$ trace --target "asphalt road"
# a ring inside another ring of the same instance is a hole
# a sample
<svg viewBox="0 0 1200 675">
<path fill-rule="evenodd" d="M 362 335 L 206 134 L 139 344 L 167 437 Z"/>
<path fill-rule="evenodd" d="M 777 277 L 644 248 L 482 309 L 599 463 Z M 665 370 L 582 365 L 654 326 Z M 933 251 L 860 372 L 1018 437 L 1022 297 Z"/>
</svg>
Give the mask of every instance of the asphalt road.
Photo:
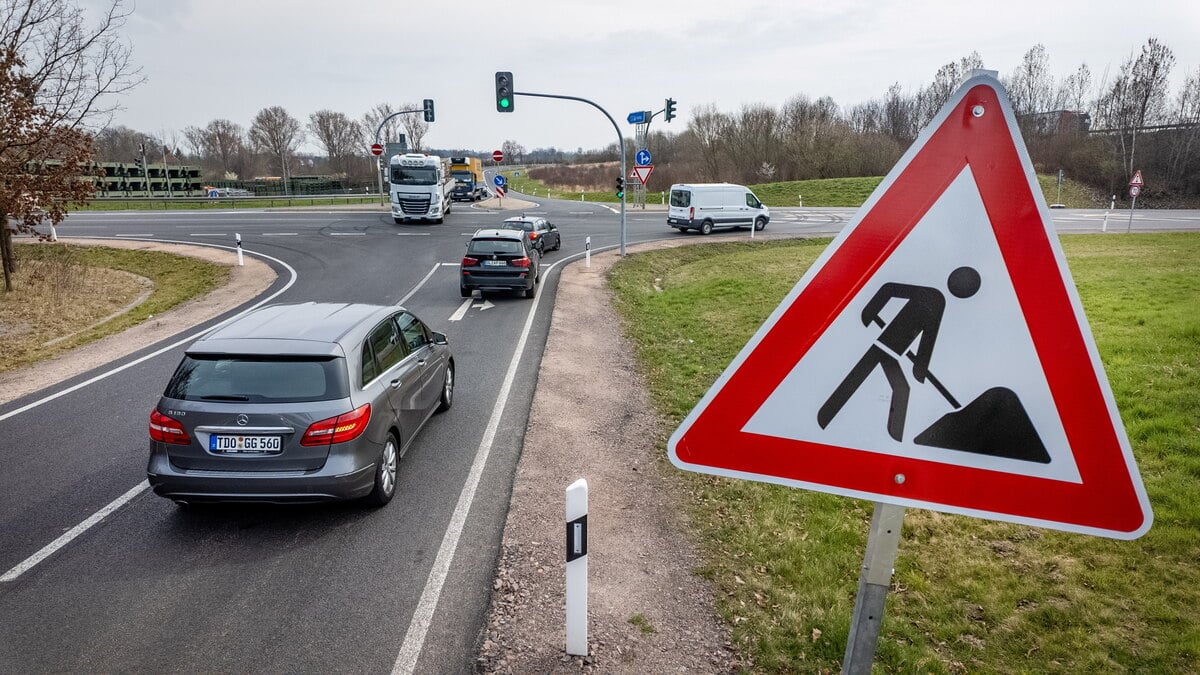
<svg viewBox="0 0 1200 675">
<path fill-rule="evenodd" d="M 457 291 L 457 264 L 470 233 L 510 215 L 458 205 L 442 225 L 396 225 L 381 211 L 234 211 L 78 213 L 58 228 L 60 236 L 139 238 L 230 247 L 239 232 L 246 252 L 265 255 L 279 273 L 275 301 L 340 300 L 404 304 L 451 340 L 459 372 L 455 408 L 430 422 L 401 463 L 397 496 L 388 507 L 373 512 L 354 505 L 223 507 L 186 511 L 144 489 L 148 415 L 185 348 L 175 338 L 0 408 L 0 573 L 16 576 L 0 583 L 0 672 L 90 671 L 446 672 L 468 672 L 485 612 L 498 547 L 561 264 L 582 257 L 587 236 L 594 252 L 619 244 L 619 220 L 613 207 L 557 200 L 524 211 L 549 217 L 561 228 L 564 249 L 544 256 L 542 287 L 536 300 L 495 296 L 466 302 Z M 773 208 L 768 233 L 835 235 L 852 217 L 853 209 Z M 1055 225 L 1063 232 L 1124 232 L 1129 213 L 1085 210 L 1055 210 Z M 1136 212 L 1132 231 L 1200 230 L 1198 211 Z M 683 236 L 665 226 L 663 212 L 628 211 L 628 243 Z M 116 502 L 111 513 L 28 570 L 21 567 L 53 541 Z M 21 408 L 123 365 L 124 370 L 15 414 Z M 494 443 L 486 427 L 495 419 Z"/>
</svg>

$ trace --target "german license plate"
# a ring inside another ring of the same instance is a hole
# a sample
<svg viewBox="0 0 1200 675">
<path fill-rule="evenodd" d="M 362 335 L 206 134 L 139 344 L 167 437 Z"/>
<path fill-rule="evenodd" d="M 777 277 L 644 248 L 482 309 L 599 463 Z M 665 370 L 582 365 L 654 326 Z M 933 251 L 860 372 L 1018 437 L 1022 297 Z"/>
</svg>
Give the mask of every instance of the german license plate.
<svg viewBox="0 0 1200 675">
<path fill-rule="evenodd" d="M 212 452 L 228 454 L 252 454 L 277 453 L 281 451 L 281 436 L 237 435 L 219 435 L 215 434 L 210 436 L 209 448 Z"/>
<path fill-rule="evenodd" d="M 486 260 L 482 262 L 484 266 L 506 266 L 507 262 L 503 260 Z"/>
</svg>

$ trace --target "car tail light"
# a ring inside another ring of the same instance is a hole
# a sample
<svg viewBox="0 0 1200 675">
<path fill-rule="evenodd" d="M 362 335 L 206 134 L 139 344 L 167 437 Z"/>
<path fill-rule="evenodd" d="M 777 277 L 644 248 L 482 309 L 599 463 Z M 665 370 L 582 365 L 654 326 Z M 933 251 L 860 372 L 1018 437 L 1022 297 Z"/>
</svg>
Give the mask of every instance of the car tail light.
<svg viewBox="0 0 1200 675">
<path fill-rule="evenodd" d="M 689 221 L 695 220 L 694 219 L 694 207 L 689 207 Z"/>
<path fill-rule="evenodd" d="M 190 438 L 180 422 L 166 415 L 161 414 L 156 408 L 150 415 L 149 428 L 149 434 L 152 440 L 173 444 L 186 445 L 190 444 Z"/>
<path fill-rule="evenodd" d="M 536 240 L 539 236 L 537 232 L 530 232 L 530 237 L 531 241 Z"/>
<path fill-rule="evenodd" d="M 473 266 L 478 265 L 479 260 L 471 257 L 464 256 L 461 261 L 461 266 Z"/>
<path fill-rule="evenodd" d="M 531 262 L 529 257 L 523 257 L 521 258 L 512 260 L 511 263 L 514 266 L 519 267 L 526 268 L 530 267 Z"/>
<path fill-rule="evenodd" d="M 313 423 L 307 429 L 301 439 L 301 446 L 320 446 L 349 441 L 358 437 L 365 430 L 370 419 L 371 405 L 368 403 L 350 412 Z"/>
</svg>

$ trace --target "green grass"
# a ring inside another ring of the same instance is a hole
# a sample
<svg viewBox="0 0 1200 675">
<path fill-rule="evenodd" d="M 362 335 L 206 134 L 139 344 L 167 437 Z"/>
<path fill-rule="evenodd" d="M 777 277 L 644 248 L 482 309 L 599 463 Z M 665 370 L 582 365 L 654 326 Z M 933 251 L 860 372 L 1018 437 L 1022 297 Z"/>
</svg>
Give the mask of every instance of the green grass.
<svg viewBox="0 0 1200 675">
<path fill-rule="evenodd" d="M 188 300 L 213 290 L 225 282 L 230 272 L 230 267 L 202 261 L 196 258 L 160 252 L 110 248 L 98 246 L 72 246 L 71 253 L 83 266 L 121 270 L 149 278 L 155 285 L 147 299 L 123 314 L 78 333 L 71 333 L 82 327 L 77 323 L 55 321 L 53 317 L 45 317 L 49 324 L 66 324 L 61 334 L 70 336 L 48 347 L 32 349 L 12 349 L 0 354 L 0 370 L 6 370 L 49 358 L 73 348 L 125 330 Z M 22 245 L 17 247 L 19 262 L 48 259 L 56 255 L 59 246 L 41 245 Z M 75 310 L 69 305 L 59 307 L 49 306 L 42 308 L 42 312 L 60 312 L 68 319 Z M 20 295 L 0 297 L 0 310 L 4 310 L 3 303 L 21 301 Z M 41 335 L 42 341 L 58 335 Z"/>
<path fill-rule="evenodd" d="M 1156 515 L 1153 529 L 1135 542 L 1114 541 L 908 508 L 876 661 L 880 672 L 1197 672 L 1200 663 L 1200 461 L 1200 234 L 1067 236 L 1061 239 Z M 841 666 L 872 506 L 868 503 L 799 489 L 679 472 L 692 498 L 689 508 L 707 560 L 700 571 L 717 586 L 721 612 L 733 629 L 735 641 L 761 672 L 815 672 Z M 659 410 L 674 424 L 681 420 L 823 249 L 828 239 L 699 245 L 631 255 L 612 270 L 610 284 Z"/>
<path fill-rule="evenodd" d="M 195 197 L 170 199 L 166 198 L 134 199 L 106 198 L 98 198 L 86 205 L 72 207 L 72 210 L 93 211 L 120 210 L 179 210 L 288 207 L 346 205 L 379 205 L 379 195 L 365 196 L 304 196 L 267 198 L 207 199 Z"/>
<path fill-rule="evenodd" d="M 883 177 L 853 177 L 849 178 L 819 179 L 759 184 L 747 186 L 769 207 L 793 206 L 820 207 L 860 207 L 882 181 Z M 1056 187 L 1056 177 L 1052 175 L 1038 175 L 1047 203 L 1061 203 L 1070 208 L 1098 208 L 1104 205 L 1095 201 L 1085 185 L 1066 179 L 1060 195 Z M 510 189 L 528 195 L 580 201 L 580 191 L 565 191 L 545 185 L 542 181 L 530 179 L 525 171 L 520 171 L 521 177 L 513 177 L 514 170 L 502 172 L 509 182 Z M 587 191 L 583 193 L 583 201 L 613 203 L 620 202 L 613 190 L 601 191 Z M 646 199 L 647 204 L 663 204 L 664 192 L 647 192 Z"/>
</svg>

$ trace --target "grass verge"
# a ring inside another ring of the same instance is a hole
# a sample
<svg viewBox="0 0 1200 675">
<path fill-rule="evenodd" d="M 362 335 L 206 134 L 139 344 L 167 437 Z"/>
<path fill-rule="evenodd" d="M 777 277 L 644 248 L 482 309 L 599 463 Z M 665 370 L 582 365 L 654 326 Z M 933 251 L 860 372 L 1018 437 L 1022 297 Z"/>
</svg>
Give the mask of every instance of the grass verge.
<svg viewBox="0 0 1200 675">
<path fill-rule="evenodd" d="M 72 210 L 87 211 L 131 210 L 199 210 L 210 209 L 295 207 L 349 205 L 379 205 L 379 195 L 375 194 L 370 196 L 339 196 L 335 197 L 319 196 L 310 197 L 242 198 L 214 198 L 210 199 L 194 198 L 160 198 L 138 199 L 98 198 L 85 205 L 72 206 Z"/>
<path fill-rule="evenodd" d="M 0 373 L 56 356 L 70 349 L 122 331 L 189 299 L 209 292 L 226 281 L 230 268 L 189 257 L 165 253 L 91 246 L 69 246 L 61 244 L 17 245 L 18 267 L 14 291 L 0 294 L 0 334 L 6 348 L 0 354 Z M 151 280 L 152 288 L 144 301 L 121 313 L 146 290 L 146 286 L 131 274 Z"/>
<path fill-rule="evenodd" d="M 1200 389 L 1200 234 L 1150 235 L 1070 235 L 1061 239 L 1157 517 L 1151 532 L 1134 542 L 1113 541 L 909 508 L 875 663 L 883 672 L 1195 672 L 1200 670 L 1200 624 L 1194 616 L 1200 597 Z M 700 537 L 706 561 L 700 572 L 713 581 L 737 644 L 762 672 L 816 672 L 841 666 L 871 511 L 870 503 L 773 485 L 679 472 L 691 495 L 690 518 Z M 635 345 L 656 405 L 674 424 L 681 420 L 828 243 L 828 239 L 699 245 L 635 254 L 612 269 L 610 280 L 627 333 Z"/>
<path fill-rule="evenodd" d="M 773 207 L 793 206 L 822 207 L 860 207 L 882 181 L 883 177 L 855 177 L 781 182 L 750 185 L 751 189 L 765 205 Z M 613 203 L 619 202 L 614 190 L 588 191 L 565 191 L 529 178 L 526 171 L 514 171 L 503 171 L 510 188 L 523 194 L 576 201 L 581 201 Z M 1098 202 L 1085 185 L 1066 179 L 1059 193 L 1055 175 L 1039 175 L 1038 179 L 1047 203 L 1061 203 L 1070 208 L 1099 208 L 1106 205 Z M 646 204 L 665 204 L 664 192 L 647 192 Z M 513 176 L 517 172 L 522 176 Z"/>
</svg>

